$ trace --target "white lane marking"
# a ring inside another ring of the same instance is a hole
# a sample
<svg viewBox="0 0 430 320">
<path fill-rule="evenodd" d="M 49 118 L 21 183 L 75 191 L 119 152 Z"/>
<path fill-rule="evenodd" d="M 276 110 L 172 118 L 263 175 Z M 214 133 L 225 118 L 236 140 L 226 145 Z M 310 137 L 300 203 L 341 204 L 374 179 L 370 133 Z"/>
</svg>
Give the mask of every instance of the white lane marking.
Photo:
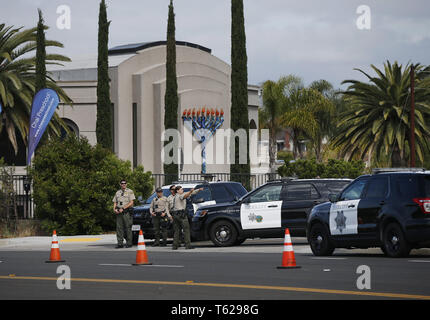
<svg viewBox="0 0 430 320">
<path fill-rule="evenodd" d="M 185 266 L 179 265 L 140 265 L 138 266 L 151 267 L 160 267 L 177 268 L 181 268 Z M 98 264 L 101 266 L 132 266 L 132 264 Z"/>
<path fill-rule="evenodd" d="M 430 263 L 430 260 L 407 260 L 410 262 L 425 263 Z"/>
<path fill-rule="evenodd" d="M 138 266 L 149 267 L 160 267 L 175 268 L 182 268 L 185 266 L 179 265 L 140 265 Z"/>
<path fill-rule="evenodd" d="M 345 260 L 348 258 L 334 257 L 313 257 L 310 259 L 321 260 Z"/>
</svg>

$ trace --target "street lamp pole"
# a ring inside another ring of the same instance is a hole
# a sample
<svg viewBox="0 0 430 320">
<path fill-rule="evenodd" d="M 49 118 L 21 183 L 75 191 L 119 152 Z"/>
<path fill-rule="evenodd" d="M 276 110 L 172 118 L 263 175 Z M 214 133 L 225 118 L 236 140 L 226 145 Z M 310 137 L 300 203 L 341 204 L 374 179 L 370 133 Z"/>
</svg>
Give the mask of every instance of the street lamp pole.
<svg viewBox="0 0 430 320">
<path fill-rule="evenodd" d="M 415 96 L 414 98 L 415 90 L 414 86 L 415 84 L 415 67 L 412 63 L 411 67 L 411 71 L 410 75 L 411 85 L 410 83 L 411 89 L 411 98 L 410 129 L 411 129 L 410 134 L 410 167 L 415 167 Z"/>
</svg>

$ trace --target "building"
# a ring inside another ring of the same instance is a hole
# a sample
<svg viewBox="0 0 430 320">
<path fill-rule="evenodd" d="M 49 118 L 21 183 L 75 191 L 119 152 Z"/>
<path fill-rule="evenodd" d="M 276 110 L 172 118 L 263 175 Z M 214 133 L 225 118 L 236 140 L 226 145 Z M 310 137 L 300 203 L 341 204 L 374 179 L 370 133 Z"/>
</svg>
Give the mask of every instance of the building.
<svg viewBox="0 0 430 320">
<path fill-rule="evenodd" d="M 163 144 L 161 137 L 164 127 L 164 109 L 166 41 L 159 41 L 118 46 L 109 49 L 109 75 L 111 80 L 110 87 L 113 115 L 113 139 L 114 151 L 121 159 L 130 160 L 134 166 L 141 164 L 154 173 L 163 173 L 161 158 Z M 213 55 L 210 49 L 188 42 L 177 41 L 177 77 L 179 102 L 178 127 L 183 135 L 185 130 L 181 117 L 185 109 L 205 107 L 224 110 L 224 122 L 221 128 L 230 129 L 230 82 L 231 66 Z M 58 112 L 75 134 L 87 137 L 90 143 L 96 144 L 96 116 L 97 56 L 91 59 L 75 60 L 59 68 L 50 70 L 54 79 L 61 86 L 74 102 L 72 106 L 60 104 Z M 259 86 L 248 85 L 248 107 L 250 128 L 258 129 L 258 109 L 261 103 Z M 207 173 L 229 172 L 229 165 L 225 163 L 221 164 L 213 164 L 207 166 Z M 199 163 L 183 165 L 183 172 L 198 173 L 202 169 Z M 199 143 L 194 141 L 193 148 L 199 148 Z"/>
</svg>

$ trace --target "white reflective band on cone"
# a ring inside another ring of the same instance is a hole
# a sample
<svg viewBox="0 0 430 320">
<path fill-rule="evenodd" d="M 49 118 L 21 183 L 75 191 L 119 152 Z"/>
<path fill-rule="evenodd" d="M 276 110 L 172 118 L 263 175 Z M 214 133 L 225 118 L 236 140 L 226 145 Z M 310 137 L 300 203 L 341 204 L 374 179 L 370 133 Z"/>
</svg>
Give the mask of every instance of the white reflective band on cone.
<svg viewBox="0 0 430 320">
<path fill-rule="evenodd" d="M 291 245 L 284 245 L 284 251 L 289 251 L 287 252 L 292 251 L 293 251 L 293 246 Z"/>
<path fill-rule="evenodd" d="M 52 243 L 51 249 L 52 248 L 59 248 L 59 247 L 58 243 Z"/>
</svg>

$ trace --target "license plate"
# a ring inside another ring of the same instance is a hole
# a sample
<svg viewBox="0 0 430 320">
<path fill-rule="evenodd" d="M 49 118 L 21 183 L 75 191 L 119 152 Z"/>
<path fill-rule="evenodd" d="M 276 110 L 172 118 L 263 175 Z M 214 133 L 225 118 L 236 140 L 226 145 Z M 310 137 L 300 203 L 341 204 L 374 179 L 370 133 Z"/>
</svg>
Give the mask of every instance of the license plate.
<svg viewBox="0 0 430 320">
<path fill-rule="evenodd" d="M 140 225 L 132 225 L 132 231 L 140 231 Z"/>
</svg>

